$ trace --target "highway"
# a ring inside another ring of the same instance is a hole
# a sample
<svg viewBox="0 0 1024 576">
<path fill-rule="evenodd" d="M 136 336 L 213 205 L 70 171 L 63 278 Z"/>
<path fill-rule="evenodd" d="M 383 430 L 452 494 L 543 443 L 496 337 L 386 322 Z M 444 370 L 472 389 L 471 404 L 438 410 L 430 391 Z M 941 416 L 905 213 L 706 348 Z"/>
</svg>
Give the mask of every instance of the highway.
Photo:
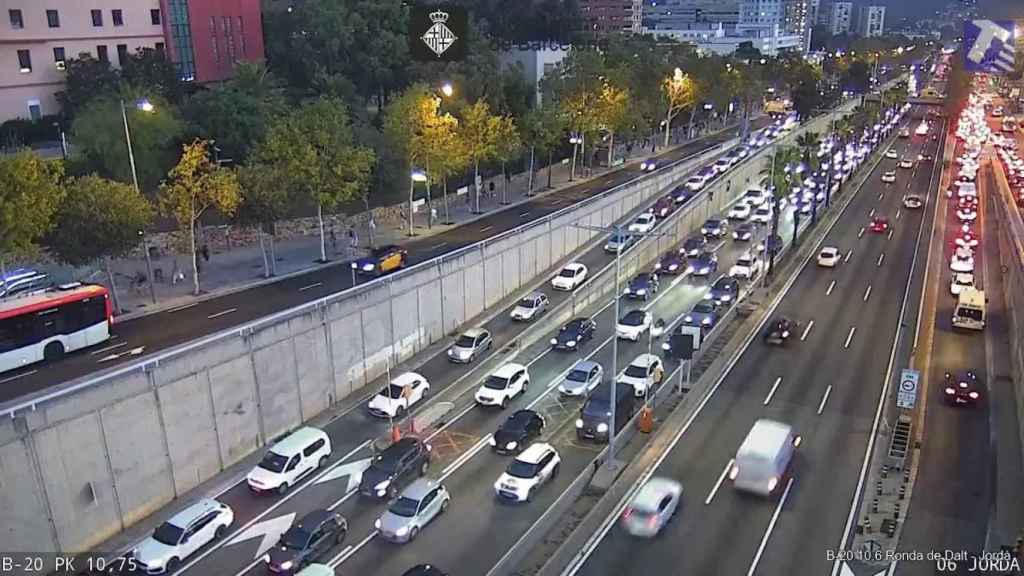
<svg viewBox="0 0 1024 576">
<path fill-rule="evenodd" d="M 0 375 L 0 402 L 4 402 L 129 361 L 138 360 L 140 356 L 125 353 L 140 348 L 142 354 L 149 354 L 174 346 L 342 291 L 352 285 L 351 271 L 347 265 L 326 267 L 271 283 L 114 324 L 112 340 L 93 349 L 70 355 L 55 363 L 34 365 Z M 414 239 L 402 245 L 408 249 L 410 265 L 422 262 L 517 227 L 637 178 L 640 174 L 639 165 L 635 163 L 554 194 L 542 195 L 523 204 L 492 212 L 477 220 L 429 237 Z M 686 144 L 657 157 L 665 163 L 693 155 L 734 137 L 737 131 L 730 130 Z M 751 130 L 767 125 L 768 118 L 752 121 Z"/>
<path fill-rule="evenodd" d="M 661 573 L 670 565 L 677 574 L 828 574 L 833 565 L 825 552 L 836 549 L 843 538 L 851 508 L 859 489 L 859 479 L 880 396 L 894 349 L 898 318 L 908 289 L 917 233 L 930 212 L 903 210 L 902 197 L 906 192 L 928 193 L 935 170 L 932 162 L 918 162 L 913 169 L 897 169 L 897 161 L 883 158 L 821 245 L 838 247 L 846 256 L 836 269 L 819 268 L 811 262 L 798 276 L 771 317 L 788 316 L 801 322 L 801 337 L 784 348 L 768 347 L 756 336 L 717 383 L 713 392 L 653 473 L 678 480 L 685 486 L 682 510 L 657 539 L 642 541 L 630 537 L 614 523 L 577 572 L 588 575 Z M 772 499 L 762 499 L 735 492 L 725 477 L 731 459 L 755 420 L 768 417 L 792 424 L 803 439 L 790 474 Z M 915 156 L 924 148 L 935 154 L 937 143 L 917 137 L 892 144 L 900 154 Z M 875 234 L 865 228 L 874 214 L 888 216 L 892 234 Z M 883 184 L 879 178 L 886 169 L 898 171 L 895 184 Z"/>
</svg>

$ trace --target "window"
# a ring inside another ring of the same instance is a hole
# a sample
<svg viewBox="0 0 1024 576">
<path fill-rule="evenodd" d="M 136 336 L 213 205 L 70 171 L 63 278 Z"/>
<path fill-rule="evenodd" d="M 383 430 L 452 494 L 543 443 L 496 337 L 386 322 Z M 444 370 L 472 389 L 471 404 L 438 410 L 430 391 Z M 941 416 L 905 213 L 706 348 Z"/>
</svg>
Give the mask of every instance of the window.
<svg viewBox="0 0 1024 576">
<path fill-rule="evenodd" d="M 160 9 L 150 9 L 151 23 L 153 25 L 161 25 L 161 14 Z"/>
<path fill-rule="evenodd" d="M 91 10 L 91 15 L 92 23 L 94 27 L 103 27 L 102 11 L 98 9 Z"/>
<path fill-rule="evenodd" d="M 312 456 L 325 445 L 325 441 L 322 438 L 317 440 L 311 444 L 303 450 L 303 455 L 306 457 L 310 457 Z"/>
<path fill-rule="evenodd" d="M 28 104 L 29 116 L 31 120 L 36 121 L 40 120 L 41 116 L 41 105 L 39 100 L 34 99 L 28 101 L 27 104 Z"/>
<path fill-rule="evenodd" d="M 122 67 L 124 66 L 128 59 L 128 53 L 126 44 L 119 44 L 116 46 L 118 61 L 118 65 Z"/>
<path fill-rule="evenodd" d="M 123 26 L 124 22 L 123 21 L 123 14 L 121 9 L 113 9 L 111 12 L 112 18 L 112 22 L 114 26 Z"/>
<path fill-rule="evenodd" d="M 162 42 L 156 42 L 154 46 L 154 49 L 159 53 L 163 54 L 165 49 L 165 44 Z"/>
<path fill-rule="evenodd" d="M 12 29 L 22 29 L 24 25 L 23 20 L 22 13 L 20 9 L 9 9 L 9 18 Z"/>
<path fill-rule="evenodd" d="M 57 28 L 60 26 L 59 15 L 57 10 L 46 10 L 47 21 L 50 28 Z"/>
<path fill-rule="evenodd" d="M 109 62 L 108 49 L 106 45 L 97 45 L 97 57 L 100 61 L 105 62 Z"/>
<path fill-rule="evenodd" d="M 64 69 L 65 59 L 65 49 L 62 47 L 53 47 L 54 60 L 58 69 Z"/>
<path fill-rule="evenodd" d="M 32 70 L 31 59 L 29 50 L 18 50 L 17 53 L 19 63 L 20 73 L 30 73 Z"/>
</svg>

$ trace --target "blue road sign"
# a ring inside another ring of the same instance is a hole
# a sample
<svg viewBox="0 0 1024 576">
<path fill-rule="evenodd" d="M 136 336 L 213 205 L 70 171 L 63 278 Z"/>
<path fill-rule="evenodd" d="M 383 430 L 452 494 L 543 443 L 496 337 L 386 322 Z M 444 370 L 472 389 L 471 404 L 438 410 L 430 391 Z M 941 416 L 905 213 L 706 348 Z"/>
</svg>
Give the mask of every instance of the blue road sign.
<svg viewBox="0 0 1024 576">
<path fill-rule="evenodd" d="M 965 67 L 967 71 L 994 74 L 1005 74 L 1014 70 L 1016 57 L 1015 38 L 1015 24 L 1013 20 L 964 20 L 963 46 Z"/>
</svg>

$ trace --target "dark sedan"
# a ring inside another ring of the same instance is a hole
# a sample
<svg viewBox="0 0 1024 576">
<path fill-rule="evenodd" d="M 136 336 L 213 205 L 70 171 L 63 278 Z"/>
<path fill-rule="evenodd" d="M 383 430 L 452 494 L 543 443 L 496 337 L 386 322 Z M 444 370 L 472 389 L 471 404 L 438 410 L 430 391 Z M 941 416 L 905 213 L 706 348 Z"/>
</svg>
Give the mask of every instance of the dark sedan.
<svg viewBox="0 0 1024 576">
<path fill-rule="evenodd" d="M 691 326 L 698 326 L 707 331 L 713 329 L 719 318 L 719 309 L 714 303 L 707 301 L 700 301 L 683 317 L 683 324 Z"/>
<path fill-rule="evenodd" d="M 681 252 L 688 256 L 697 256 L 707 245 L 707 240 L 704 236 L 698 235 L 689 237 L 685 240 L 680 251 Z"/>
<path fill-rule="evenodd" d="M 701 226 L 701 233 L 707 237 L 716 238 L 720 238 L 725 235 L 728 226 L 726 220 L 719 218 L 710 218 Z"/>
<path fill-rule="evenodd" d="M 720 305 L 733 303 L 737 300 L 740 286 L 738 279 L 727 276 L 723 276 L 716 280 L 709 291 L 705 294 L 704 299 L 712 301 Z"/>
<path fill-rule="evenodd" d="M 652 208 L 651 211 L 659 220 L 670 214 L 675 210 L 676 204 L 673 196 L 669 195 L 659 199 Z"/>
<path fill-rule="evenodd" d="M 549 341 L 555 349 L 562 350 L 575 350 L 583 343 L 592 339 L 596 330 L 596 322 L 589 318 L 577 318 L 569 321 L 566 325 L 562 327 L 557 335 Z"/>
<path fill-rule="evenodd" d="M 961 405 L 974 406 L 981 400 L 981 390 L 976 373 L 972 370 L 967 370 L 960 374 L 954 374 L 950 372 L 945 372 L 944 395 L 947 402 L 955 406 Z"/>
<path fill-rule="evenodd" d="M 624 292 L 625 297 L 642 299 L 645 301 L 653 295 L 657 293 L 659 288 L 659 280 L 657 274 L 649 273 L 639 273 L 631 279 Z"/>
<path fill-rule="evenodd" d="M 791 339 L 796 336 L 799 329 L 799 324 L 795 321 L 789 318 L 781 317 L 771 321 L 765 330 L 764 337 L 764 342 L 768 344 L 783 345 Z"/>
<path fill-rule="evenodd" d="M 660 273 L 675 275 L 684 271 L 686 258 L 678 252 L 674 251 L 669 251 L 655 265 L 655 269 Z"/>
<path fill-rule="evenodd" d="M 523 409 L 517 411 L 510 416 L 493 435 L 489 442 L 494 452 L 501 454 L 511 454 L 520 452 L 529 445 L 542 434 L 545 424 L 544 418 L 535 411 Z"/>
<path fill-rule="evenodd" d="M 743 223 L 733 230 L 732 234 L 732 238 L 736 241 L 746 242 L 751 240 L 754 232 L 754 225 L 750 223 Z"/>
<path fill-rule="evenodd" d="M 718 261 L 717 256 L 712 252 L 705 251 L 694 257 L 691 257 L 688 261 L 687 270 L 692 276 L 701 277 L 705 277 L 717 271 Z"/>
<path fill-rule="evenodd" d="M 309 513 L 288 529 L 282 536 L 277 546 L 271 549 L 267 555 L 267 566 L 270 572 L 277 574 L 295 574 L 304 566 L 322 556 L 329 550 L 343 541 L 348 530 L 347 521 L 339 514 L 324 510 L 316 510 Z"/>
</svg>

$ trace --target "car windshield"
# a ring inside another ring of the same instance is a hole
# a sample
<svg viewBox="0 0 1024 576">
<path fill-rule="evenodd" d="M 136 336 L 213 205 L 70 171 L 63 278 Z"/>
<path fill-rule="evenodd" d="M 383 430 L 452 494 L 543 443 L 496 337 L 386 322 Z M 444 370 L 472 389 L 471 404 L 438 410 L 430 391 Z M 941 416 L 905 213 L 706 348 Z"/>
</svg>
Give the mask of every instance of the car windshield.
<svg viewBox="0 0 1024 576">
<path fill-rule="evenodd" d="M 695 183 L 700 183 L 704 180 L 702 178 L 694 176 L 688 179 L 688 183 L 692 183 L 697 184 Z"/>
<path fill-rule="evenodd" d="M 401 386 L 393 384 L 390 384 L 381 391 L 380 395 L 389 397 L 393 399 L 397 399 L 401 397 L 405 388 Z"/>
<path fill-rule="evenodd" d="M 639 275 L 634 277 L 631 283 L 635 286 L 641 287 L 647 284 L 649 277 L 646 275 Z"/>
<path fill-rule="evenodd" d="M 575 382 L 579 382 L 584 383 L 588 381 L 589 376 L 589 372 L 584 370 L 576 369 L 572 369 L 566 377 L 567 380 Z"/>
<path fill-rule="evenodd" d="M 525 299 L 520 300 L 518 306 L 525 308 L 534 308 L 536 304 L 534 300 L 527 298 L 523 298 Z"/>
<path fill-rule="evenodd" d="M 835 252 L 831 250 L 822 250 L 820 254 L 821 257 L 830 258 L 834 256 Z"/>
<path fill-rule="evenodd" d="M 288 458 L 270 451 L 266 453 L 258 465 L 259 467 L 272 472 L 279 473 L 283 471 L 288 461 Z"/>
<path fill-rule="evenodd" d="M 714 307 L 710 303 L 702 302 L 696 305 L 693 310 L 696 313 L 705 314 L 709 314 L 714 312 Z"/>
<path fill-rule="evenodd" d="M 296 550 L 304 550 L 310 538 L 310 533 L 301 527 L 294 526 L 288 529 L 281 538 L 281 545 L 286 548 Z"/>
<path fill-rule="evenodd" d="M 716 291 L 726 291 L 726 292 L 734 290 L 735 284 L 727 279 L 723 279 L 717 282 L 716 282 L 712 289 Z"/>
<path fill-rule="evenodd" d="M 610 238 L 610 242 L 615 243 L 620 243 L 625 242 L 628 237 L 627 235 L 623 234 L 614 233 Z"/>
<path fill-rule="evenodd" d="M 506 471 L 508 475 L 519 478 L 527 479 L 531 479 L 535 477 L 537 473 L 537 465 L 524 462 L 517 459 L 511 462 Z"/>
<path fill-rule="evenodd" d="M 401 496 L 388 507 L 389 512 L 402 517 L 414 517 L 418 508 L 419 502 L 404 496 Z"/>
<path fill-rule="evenodd" d="M 744 267 L 750 267 L 752 263 L 750 259 L 742 258 L 740 258 L 737 262 L 737 266 Z"/>
<path fill-rule="evenodd" d="M 604 396 L 592 396 L 584 405 L 582 412 L 583 415 L 589 417 L 602 419 L 607 417 L 610 410 L 609 398 L 606 391 Z"/>
<path fill-rule="evenodd" d="M 720 221 L 711 219 L 713 220 L 710 220 L 706 221 L 705 226 L 709 228 L 716 228 L 720 226 Z"/>
<path fill-rule="evenodd" d="M 646 367 L 635 365 L 631 365 L 627 367 L 624 373 L 625 376 L 633 378 L 646 378 L 647 374 L 647 370 Z"/>
<path fill-rule="evenodd" d="M 575 269 L 563 268 L 559 274 L 560 277 L 571 278 L 573 278 L 576 274 Z"/>
<path fill-rule="evenodd" d="M 475 339 L 472 337 L 467 335 L 463 335 L 458 338 L 455 344 L 457 347 L 468 348 L 472 348 L 475 343 Z"/>
<path fill-rule="evenodd" d="M 502 430 L 510 432 L 519 432 L 525 430 L 530 420 L 530 414 L 526 412 L 514 415 L 504 422 L 501 428 Z"/>
<path fill-rule="evenodd" d="M 493 390 L 505 390 L 508 386 L 508 379 L 499 377 L 494 375 L 490 375 L 484 382 L 484 387 Z"/>
<path fill-rule="evenodd" d="M 182 528 L 166 522 L 155 528 L 152 538 L 156 541 L 169 546 L 174 546 L 178 544 L 183 532 Z"/>
<path fill-rule="evenodd" d="M 975 321 L 982 321 L 982 311 L 979 309 L 969 308 L 963 307 L 959 307 L 956 312 L 958 317 L 967 319 Z"/>
<path fill-rule="evenodd" d="M 621 320 L 620 323 L 624 325 L 631 326 L 639 326 L 644 323 L 645 315 L 642 311 L 631 311 L 624 316 Z"/>
</svg>

